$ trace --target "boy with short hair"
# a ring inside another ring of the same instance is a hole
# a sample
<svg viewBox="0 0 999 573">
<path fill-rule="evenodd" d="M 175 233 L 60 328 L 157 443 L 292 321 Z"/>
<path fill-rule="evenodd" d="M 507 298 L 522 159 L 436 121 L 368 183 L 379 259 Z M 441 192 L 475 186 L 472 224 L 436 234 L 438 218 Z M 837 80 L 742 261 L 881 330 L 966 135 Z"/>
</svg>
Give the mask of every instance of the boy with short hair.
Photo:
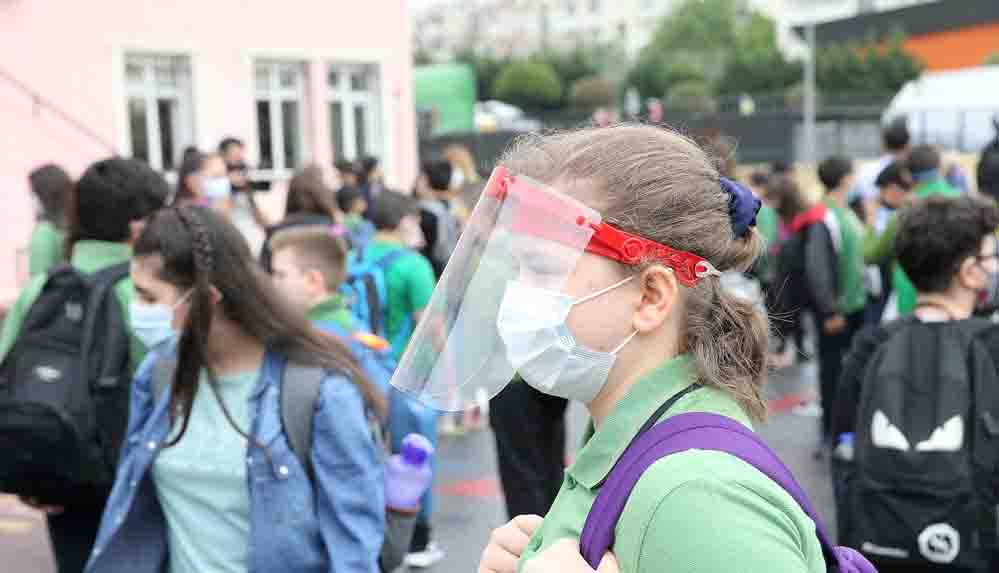
<svg viewBox="0 0 999 573">
<path fill-rule="evenodd" d="M 436 277 L 440 278 L 460 236 L 461 224 L 453 209 L 451 184 L 453 168 L 447 160 L 439 159 L 424 162 L 418 186 L 421 195 L 420 208 L 420 226 L 427 243 L 421 252 L 431 263 Z"/>
<path fill-rule="evenodd" d="M 859 335 L 845 362 L 833 422 L 833 434 L 849 447 L 849 478 L 836 481 L 841 525 L 840 542 L 855 543 L 883 573 L 935 571 L 994 571 L 987 562 L 996 544 L 995 482 L 999 450 L 995 439 L 999 436 L 999 376 L 999 329 L 987 320 L 972 318 L 977 307 L 994 302 L 999 286 L 999 243 L 994 232 L 999 225 L 999 206 L 980 197 L 947 198 L 932 195 L 902 210 L 895 243 L 897 259 L 918 292 L 913 314 Z"/>
<path fill-rule="evenodd" d="M 296 307 L 306 312 L 309 319 L 320 324 L 332 324 L 350 332 L 355 328 L 353 317 L 337 290 L 346 277 L 346 263 L 347 249 L 342 239 L 333 235 L 328 228 L 319 226 L 304 226 L 280 231 L 272 240 L 272 268 L 275 284 Z"/>
<path fill-rule="evenodd" d="M 93 276 L 128 263 L 131 256 L 131 245 L 140 234 L 146 217 L 163 206 L 169 194 L 169 188 L 165 180 L 145 163 L 134 159 L 112 158 L 91 164 L 72 189 L 68 215 L 70 264 L 81 274 Z M 82 571 L 89 556 L 94 543 L 107 497 L 103 495 L 93 499 L 79 499 L 76 504 L 64 507 L 40 507 L 46 511 L 49 532 L 59 571 Z M 19 361 L 19 337 L 34 303 L 40 299 L 49 277 L 43 274 L 33 277 L 6 316 L 0 336 L 0 359 Z M 136 335 L 136 325 L 128 320 L 128 310 L 133 297 L 132 282 L 127 276 L 114 284 L 113 289 L 131 338 L 129 369 L 134 372 L 147 351 L 147 346 Z M 104 427 L 126 426 L 127 412 L 121 412 L 120 419 L 102 419 Z"/>
<path fill-rule="evenodd" d="M 940 170 L 942 159 L 940 153 L 935 147 L 928 145 L 920 145 L 912 148 L 906 161 L 905 166 L 914 183 L 909 199 L 920 199 L 932 196 L 951 197 L 959 197 L 961 193 L 946 182 Z M 879 234 L 870 229 L 864 240 L 865 259 L 870 264 L 883 264 L 891 261 L 895 252 L 895 239 L 897 231 L 897 218 L 892 217 L 887 223 L 884 231 Z M 916 301 L 916 290 L 898 264 L 894 264 L 892 280 L 894 304 L 889 303 L 886 313 L 888 317 L 905 316 L 913 311 Z"/>
<path fill-rule="evenodd" d="M 375 198 L 368 214 L 377 232 L 363 252 L 362 261 L 373 262 L 402 250 L 387 266 L 385 273 L 387 296 L 385 303 L 385 334 L 391 344 L 393 356 L 398 360 L 403 354 L 424 309 L 428 305 L 436 283 L 433 266 L 423 255 L 405 246 L 402 231 L 408 225 L 412 225 L 419 216 L 418 206 L 411 197 L 385 190 Z M 432 510 L 431 490 L 423 499 L 421 512 L 418 518 L 410 553 L 405 560 L 408 567 L 428 568 L 444 559 L 444 552 L 431 540 L 430 517 Z M 436 444 L 437 436 L 437 414 L 426 408 L 426 414 L 417 427 L 393 428 L 392 433 L 392 450 L 398 451 L 401 437 L 411 432 L 421 433 Z"/>
</svg>

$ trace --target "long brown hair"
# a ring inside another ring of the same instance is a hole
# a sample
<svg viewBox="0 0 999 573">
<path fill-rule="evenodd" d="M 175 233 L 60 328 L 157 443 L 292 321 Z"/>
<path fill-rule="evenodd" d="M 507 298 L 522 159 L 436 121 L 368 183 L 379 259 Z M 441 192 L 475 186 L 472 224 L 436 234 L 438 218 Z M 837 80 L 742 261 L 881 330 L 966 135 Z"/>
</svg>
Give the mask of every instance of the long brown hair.
<svg viewBox="0 0 999 573">
<path fill-rule="evenodd" d="M 170 445 L 179 442 L 185 432 L 202 370 L 206 370 L 213 393 L 219 398 L 215 375 L 207 359 L 209 335 L 216 307 L 213 301 L 212 286 L 221 294 L 220 312 L 250 335 L 292 362 L 325 368 L 343 373 L 357 385 L 369 406 L 382 418 L 387 410 L 385 399 L 361 370 L 347 348 L 334 337 L 321 332 L 283 298 L 254 260 L 246 242 L 240 233 L 226 218 L 200 206 L 183 206 L 163 210 L 152 216 L 134 247 L 135 256 L 158 255 L 163 259 L 159 278 L 190 294 L 191 306 L 178 346 L 178 365 L 173 383 L 171 412 L 182 415 L 182 428 Z M 248 437 L 233 421 L 224 403 L 219 399 L 225 416 L 238 432 Z"/>
<path fill-rule="evenodd" d="M 616 126 L 528 136 L 518 141 L 500 162 L 511 171 L 560 188 L 601 212 L 605 221 L 626 231 L 704 257 L 720 270 L 746 271 L 763 250 L 763 240 L 754 229 L 742 237 L 734 236 L 729 215 L 730 196 L 721 188 L 719 172 L 710 156 L 692 140 L 672 131 L 652 126 L 625 124 Z M 699 383 L 729 391 L 751 418 L 759 422 L 766 417 L 766 407 L 761 393 L 765 377 L 769 329 L 766 317 L 754 305 L 723 290 L 717 277 L 708 277 L 684 292 L 685 325 L 681 337 L 681 351 L 692 355 L 696 363 Z M 657 263 L 652 259 L 629 271 L 635 272 Z"/>
<path fill-rule="evenodd" d="M 318 166 L 313 165 L 304 168 L 296 173 L 290 181 L 286 202 L 286 215 L 300 214 L 311 214 L 327 216 L 336 221 L 342 220 L 342 215 L 336 202 L 335 192 L 324 183 L 322 169 Z"/>
</svg>

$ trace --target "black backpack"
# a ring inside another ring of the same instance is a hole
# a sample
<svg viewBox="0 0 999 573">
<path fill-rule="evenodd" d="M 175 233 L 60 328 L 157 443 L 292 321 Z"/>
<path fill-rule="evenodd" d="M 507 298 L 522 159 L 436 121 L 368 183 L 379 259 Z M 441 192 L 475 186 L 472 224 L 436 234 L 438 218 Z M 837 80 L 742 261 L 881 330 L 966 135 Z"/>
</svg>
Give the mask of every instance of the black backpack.
<svg viewBox="0 0 999 573">
<path fill-rule="evenodd" d="M 0 366 L 0 485 L 0 490 L 56 505 L 102 503 L 113 482 L 119 447 L 127 425 L 130 382 L 130 335 L 123 308 L 115 296 L 114 285 L 129 275 L 128 263 L 124 263 L 87 276 L 66 263 L 52 269 L 37 300 L 28 310 L 15 344 Z"/>
<path fill-rule="evenodd" d="M 996 476 L 999 459 L 999 383 L 997 363 L 985 340 L 995 329 L 991 322 L 977 319 L 938 323 L 923 323 L 910 317 L 892 324 L 866 367 L 858 405 L 854 450 L 855 468 L 847 490 L 843 543 L 857 548 L 872 560 L 885 565 L 922 567 L 940 565 L 971 569 L 983 567 L 997 541 Z"/>
</svg>

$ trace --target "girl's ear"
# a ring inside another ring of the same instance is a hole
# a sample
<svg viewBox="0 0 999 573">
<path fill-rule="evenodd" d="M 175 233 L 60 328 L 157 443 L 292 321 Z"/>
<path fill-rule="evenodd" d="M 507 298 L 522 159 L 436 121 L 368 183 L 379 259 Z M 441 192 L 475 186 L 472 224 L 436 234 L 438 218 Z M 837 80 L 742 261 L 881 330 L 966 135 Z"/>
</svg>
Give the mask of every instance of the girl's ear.
<svg viewBox="0 0 999 573">
<path fill-rule="evenodd" d="M 634 329 L 643 333 L 651 332 L 659 328 L 670 316 L 678 300 L 679 294 L 679 284 L 672 269 L 659 265 L 655 265 L 643 271 L 639 276 L 639 286 L 641 294 L 641 298 L 636 306 L 633 318 Z"/>
</svg>

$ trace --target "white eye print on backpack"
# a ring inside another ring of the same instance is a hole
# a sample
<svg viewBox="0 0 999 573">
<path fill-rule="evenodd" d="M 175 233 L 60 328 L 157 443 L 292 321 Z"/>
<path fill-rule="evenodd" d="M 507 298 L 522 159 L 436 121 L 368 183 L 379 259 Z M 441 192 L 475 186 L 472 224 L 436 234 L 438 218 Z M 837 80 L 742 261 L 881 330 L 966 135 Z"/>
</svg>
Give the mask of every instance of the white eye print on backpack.
<svg viewBox="0 0 999 573">
<path fill-rule="evenodd" d="M 964 422 L 962 417 L 958 415 L 951 418 L 942 425 L 934 430 L 928 439 L 917 443 L 915 450 L 922 453 L 937 452 L 959 452 L 963 446 Z M 871 441 L 874 446 L 883 449 L 892 449 L 904 452 L 911 451 L 910 441 L 899 428 L 892 424 L 888 417 L 881 410 L 877 410 L 872 417 L 871 428 Z"/>
</svg>

